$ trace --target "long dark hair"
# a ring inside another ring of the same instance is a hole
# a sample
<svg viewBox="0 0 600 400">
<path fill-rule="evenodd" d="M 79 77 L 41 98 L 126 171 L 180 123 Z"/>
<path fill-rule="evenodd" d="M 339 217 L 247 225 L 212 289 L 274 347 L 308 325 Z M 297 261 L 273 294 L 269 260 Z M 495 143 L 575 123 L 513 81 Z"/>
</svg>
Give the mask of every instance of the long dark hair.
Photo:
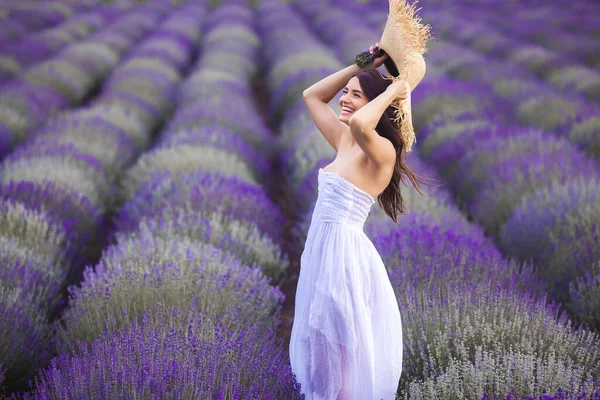
<svg viewBox="0 0 600 400">
<path fill-rule="evenodd" d="M 385 111 L 379 121 L 375 129 L 379 135 L 386 138 L 391 141 L 396 151 L 396 161 L 391 181 L 384 191 L 378 197 L 378 202 L 385 212 L 396 224 L 398 214 L 403 214 L 407 212 L 401 193 L 400 186 L 400 182 L 405 183 L 404 176 L 408 178 L 418 192 L 423 195 L 418 182 L 428 185 L 421 179 L 422 177 L 411 172 L 404 162 L 406 153 L 404 144 L 400 135 L 399 128 L 393 123 L 394 111 L 393 107 L 389 106 Z M 387 87 L 392 83 L 392 79 L 386 79 L 376 68 L 366 68 L 361 70 L 354 74 L 358 79 L 362 90 L 367 99 L 371 101 L 386 90 Z"/>
</svg>

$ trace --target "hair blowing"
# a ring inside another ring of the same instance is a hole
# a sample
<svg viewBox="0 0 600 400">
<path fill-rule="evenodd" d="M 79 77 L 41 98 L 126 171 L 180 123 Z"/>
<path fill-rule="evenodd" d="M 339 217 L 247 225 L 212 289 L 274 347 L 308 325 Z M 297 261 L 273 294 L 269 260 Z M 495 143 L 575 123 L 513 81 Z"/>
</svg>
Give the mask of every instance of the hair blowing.
<svg viewBox="0 0 600 400">
<path fill-rule="evenodd" d="M 394 114 L 394 109 L 390 105 L 384 112 L 375 129 L 379 135 L 386 138 L 392 142 L 396 152 L 396 161 L 391 181 L 384 191 L 378 197 L 378 201 L 386 213 L 397 224 L 398 214 L 403 214 L 407 212 L 401 193 L 400 186 L 400 182 L 406 183 L 404 179 L 406 176 L 420 194 L 424 195 L 419 186 L 419 182 L 427 185 L 427 183 L 421 180 L 422 177 L 411 172 L 404 162 L 405 154 L 406 156 L 405 147 L 398 128 L 393 122 Z M 367 68 L 361 70 L 354 74 L 358 79 L 362 90 L 368 100 L 372 100 L 385 91 L 392 81 L 383 77 L 383 76 L 376 68 Z"/>
</svg>

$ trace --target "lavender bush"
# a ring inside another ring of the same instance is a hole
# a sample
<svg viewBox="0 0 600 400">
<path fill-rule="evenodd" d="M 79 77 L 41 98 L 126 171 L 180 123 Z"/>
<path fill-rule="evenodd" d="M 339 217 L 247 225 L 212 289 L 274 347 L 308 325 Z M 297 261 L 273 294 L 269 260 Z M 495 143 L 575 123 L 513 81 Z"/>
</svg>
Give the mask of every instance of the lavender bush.
<svg viewBox="0 0 600 400">
<path fill-rule="evenodd" d="M 218 172 L 231 176 L 235 175 L 240 179 L 249 183 L 258 184 L 249 166 L 238 155 L 225 151 L 213 148 L 205 148 L 183 144 L 167 148 L 157 148 L 146 153 L 138 159 L 135 165 L 122 175 L 119 185 L 119 202 L 123 203 L 131 198 L 141 183 L 151 178 L 153 173 L 168 171 L 175 176 L 180 173 L 189 173 L 201 169 Z"/>
<path fill-rule="evenodd" d="M 109 318 L 114 318 L 117 329 L 121 329 L 131 320 L 140 321 L 142 310 L 152 310 L 157 305 L 169 308 L 187 309 L 192 302 L 196 304 L 198 315 L 213 321 L 219 321 L 230 329 L 243 329 L 253 324 L 274 328 L 278 321 L 280 307 L 284 297 L 278 288 L 272 287 L 261 272 L 258 265 L 246 266 L 230 255 L 212 246 L 176 236 L 177 243 L 172 239 L 156 239 L 146 236 L 143 241 L 127 241 L 126 247 L 109 250 L 100 263 L 93 268 L 87 266 L 81 287 L 69 287 L 70 307 L 62 315 L 57 335 L 60 352 L 75 348 L 76 342 L 80 340 L 90 342 L 99 336 Z M 130 253 L 135 242 L 145 247 L 135 250 L 142 254 Z"/>
<path fill-rule="evenodd" d="M 11 398 L 32 399 L 36 398 L 65 399 L 87 398 L 97 399 L 127 398 L 131 396 L 192 399 L 226 398 L 255 399 L 304 398 L 287 362 L 280 340 L 275 338 L 274 332 L 250 327 L 241 331 L 227 329 L 219 324 L 198 316 L 193 304 L 189 309 L 181 310 L 159 306 L 152 313 L 144 312 L 141 320 L 116 329 L 114 322 L 108 322 L 106 332 L 88 346 L 81 343 L 77 355 L 65 353 L 52 360 L 51 366 L 39 373 L 31 392 L 20 394 Z"/>
<path fill-rule="evenodd" d="M 124 132 L 134 144 L 136 152 L 148 147 L 149 138 L 146 132 L 147 129 L 140 120 L 135 118 L 129 107 L 120 108 L 115 106 L 105 105 L 94 103 L 93 107 L 77 109 L 67 113 L 60 113 L 46 123 L 39 131 L 41 135 L 46 134 L 50 134 L 54 131 L 66 131 L 65 134 L 69 135 L 71 129 L 76 130 L 79 128 L 86 131 L 88 127 L 102 126 L 103 131 L 111 132 L 119 136 L 119 131 Z M 128 147 L 124 138 L 122 145 Z M 97 140 L 106 140 L 104 139 L 94 139 Z"/>
<path fill-rule="evenodd" d="M 573 120 L 586 111 L 584 106 L 573 101 L 573 100 L 557 95 L 551 97 L 547 96 L 532 97 L 518 105 L 517 111 L 519 119 L 522 124 L 538 127 L 543 130 L 550 131 L 569 121 Z"/>
<path fill-rule="evenodd" d="M 392 280 L 399 282 L 408 287 L 429 292 L 433 286 L 438 288 L 455 283 L 493 281 L 504 287 L 515 287 L 539 297 L 545 288 L 543 284 L 535 274 L 531 264 L 522 264 L 513 259 L 506 259 L 487 237 L 456 234 L 450 229 L 422 224 L 417 220 L 413 224 L 393 231 L 388 234 L 375 237 L 373 243 L 381 254 Z"/>
<path fill-rule="evenodd" d="M 571 322 L 557 305 L 547 305 L 545 298 L 537 300 L 527 294 L 511 289 L 502 288 L 494 281 L 472 284 L 459 283 L 423 292 L 404 285 L 402 281 L 393 281 L 403 317 L 405 348 L 405 361 L 400 387 L 403 398 L 427 398 L 435 393 L 451 399 L 479 399 L 485 391 L 490 395 L 505 396 L 509 393 L 520 398 L 527 396 L 540 396 L 545 388 L 550 394 L 561 388 L 577 393 L 600 390 L 600 341 L 597 335 L 582 328 L 574 329 Z"/>
<path fill-rule="evenodd" d="M 567 182 L 553 182 L 549 185 L 527 194 L 522 197 L 518 205 L 514 208 L 511 216 L 501 228 L 499 234 L 499 245 L 503 250 L 520 258 L 530 258 L 540 260 L 541 251 L 548 247 L 551 233 L 567 219 L 572 219 L 581 207 L 600 202 L 600 182 L 595 177 L 578 176 Z"/>
<path fill-rule="evenodd" d="M 4 238 L 14 240 L 23 248 L 35 249 L 36 256 L 39 260 L 56 265 L 62 265 L 64 269 L 69 264 L 72 247 L 75 243 L 72 242 L 74 237 L 72 224 L 58 221 L 42 211 L 29 209 L 19 202 L 1 201 L 0 206 L 0 236 Z"/>
<path fill-rule="evenodd" d="M 490 108 L 494 108 L 493 100 L 488 96 L 481 98 L 478 93 L 482 90 L 475 85 L 470 85 L 447 80 L 447 79 L 440 78 L 435 80 L 421 82 L 419 85 L 420 91 L 415 91 L 412 100 L 415 105 L 413 113 L 413 122 L 415 129 L 419 130 L 424 126 L 432 122 L 436 119 L 450 117 L 467 112 L 479 112 Z"/>
<path fill-rule="evenodd" d="M 257 224 L 261 231 L 267 234 L 277 241 L 283 235 L 281 230 L 285 221 L 281 211 L 265 194 L 262 188 L 246 182 L 234 176 L 228 177 L 220 172 L 209 172 L 201 170 L 197 170 L 190 173 L 172 174 L 169 170 L 162 173 L 153 173 L 150 180 L 142 183 L 131 200 L 124 204 L 114 218 L 114 226 L 117 232 L 131 231 L 136 229 L 140 219 L 145 216 L 151 217 L 161 212 L 166 208 L 176 208 L 191 211 L 223 212 L 240 221 L 247 221 Z M 244 198 L 244 202 L 240 203 L 239 198 Z"/>
<path fill-rule="evenodd" d="M 271 134 L 260 115 L 247 97 L 233 93 L 223 92 L 221 96 L 214 93 L 209 93 L 202 96 L 195 92 L 193 103 L 183 104 L 176 114 L 169 122 L 166 130 L 175 132 L 182 130 L 217 124 L 221 125 L 237 133 L 247 142 L 257 148 L 264 150 L 264 141 L 269 139 Z M 240 118 L 231 118 L 231 110 L 236 110 L 236 114 Z M 203 73 L 199 72 L 194 77 L 200 79 Z M 197 81 L 197 85 L 205 84 Z"/>
<path fill-rule="evenodd" d="M 253 171 L 256 176 L 262 176 L 270 173 L 271 165 L 269 159 L 271 152 L 267 149 L 258 149 L 258 145 L 259 141 L 267 138 L 254 137 L 251 141 L 247 139 L 237 131 L 228 128 L 216 122 L 211 124 L 207 123 L 186 129 L 180 129 L 173 131 L 166 131 L 156 143 L 156 147 L 165 148 L 175 147 L 181 145 L 187 145 L 205 148 L 215 148 L 229 151 L 244 159 L 244 160 Z M 256 147 L 251 146 L 256 143 Z"/>
<path fill-rule="evenodd" d="M 600 210 L 600 204 L 587 204 L 575 210 L 550 232 L 548 246 L 543 249 L 539 258 L 540 268 L 552 283 L 554 295 L 559 299 L 565 300 L 567 296 L 569 283 L 574 277 L 583 275 L 589 265 L 600 258 L 600 250 L 597 245 L 600 238 L 600 221 L 598 217 Z"/>
<path fill-rule="evenodd" d="M 553 163 L 549 163 L 548 154 L 533 154 L 521 159 L 516 158 L 511 160 L 509 157 L 496 165 L 496 169 L 491 172 L 486 183 L 473 199 L 473 206 L 469 208 L 469 212 L 489 231 L 494 232 L 506 221 L 511 214 L 513 208 L 519 201 L 521 196 L 553 182 L 564 182 L 582 175 L 590 179 L 598 175 L 598 164 L 577 154 L 570 155 L 566 151 L 552 156 Z"/>
<path fill-rule="evenodd" d="M 150 231 L 159 236 L 167 237 L 176 233 L 193 239 L 212 244 L 217 247 L 227 249 L 238 256 L 242 262 L 249 264 L 256 263 L 260 265 L 264 274 L 277 282 L 289 264 L 289 260 L 280 247 L 276 244 L 272 238 L 260 231 L 257 225 L 253 223 L 234 219 L 226 214 L 213 212 L 173 209 L 167 209 L 152 217 L 146 217 L 141 220 L 138 227 L 140 234 Z"/>
<path fill-rule="evenodd" d="M 21 245 L 18 241 L 12 238 L 0 237 L 0 263 L 4 268 L 0 269 L 0 279 L 4 287 L 8 289 L 19 289 L 31 294 L 48 308 L 52 308 L 58 299 L 59 290 L 62 289 L 61 285 L 66 276 L 64 265 L 58 265 L 52 262 L 48 262 L 30 249 Z"/>
<path fill-rule="evenodd" d="M 26 292 L 20 288 L 9 288 L 0 282 L 0 314 L 2 318 L 0 325 L 0 334 L 2 338 L 0 342 L 0 362 L 5 380 L 5 388 L 9 390 L 24 389 L 27 381 L 32 378 L 38 367 L 47 365 L 52 353 L 51 344 L 52 330 L 46 319 L 44 300 L 37 292 Z"/>
<path fill-rule="evenodd" d="M 55 183 L 46 181 L 39 184 L 27 181 L 16 182 L 12 181 L 9 184 L 0 184 L 0 198 L 20 203 L 28 209 L 41 211 L 47 215 L 60 226 L 71 226 L 74 231 L 71 238 L 83 245 L 84 242 L 100 240 L 104 233 L 101 228 L 103 217 L 98 207 L 92 204 L 88 198 L 73 190 Z"/>
<path fill-rule="evenodd" d="M 463 144 L 470 139 L 475 139 L 479 140 L 484 139 L 490 136 L 499 135 L 500 131 L 504 134 L 511 132 L 503 126 L 494 122 L 492 116 L 484 113 L 473 115 L 467 113 L 457 116 L 444 118 L 425 126 L 421 132 L 420 137 L 422 144 L 419 148 L 422 155 L 427 159 L 431 159 L 431 162 L 437 167 L 443 175 L 447 175 L 446 168 L 456 168 L 457 161 L 468 151 L 468 147 Z"/>
<path fill-rule="evenodd" d="M 562 129 L 567 132 L 565 134 L 571 142 L 578 144 L 583 151 L 590 156 L 600 158 L 600 117 L 591 115 L 589 118 L 581 118 L 572 124 L 565 127 Z"/>
<path fill-rule="evenodd" d="M 597 331 L 600 331 L 600 313 L 597 311 L 600 310 L 600 262 L 596 262 L 582 277 L 576 277 L 569 285 L 569 291 L 571 299 L 569 306 L 583 322 Z"/>
<path fill-rule="evenodd" d="M 548 81 L 560 89 L 569 91 L 569 90 L 581 93 L 588 99 L 592 101 L 599 102 L 600 100 L 600 74 L 596 70 L 583 66 L 572 64 L 552 71 L 548 78 Z"/>
<path fill-rule="evenodd" d="M 42 184 L 47 181 L 59 183 L 89 198 L 95 206 L 102 208 L 107 204 L 112 195 L 111 190 L 112 184 L 99 161 L 91 156 L 81 153 L 71 144 L 60 144 L 47 149 L 40 147 L 23 148 L 22 156 L 19 150 L 11 154 L 0 167 L 0 178 L 3 183 L 26 181 Z"/>
<path fill-rule="evenodd" d="M 56 127 L 41 136 L 36 137 L 27 144 L 33 147 L 42 147 L 46 144 L 68 144 L 73 146 L 79 151 L 90 155 L 99 160 L 109 176 L 113 177 L 120 172 L 129 161 L 134 153 L 134 146 L 133 142 L 126 132 L 104 120 L 98 119 L 91 120 L 79 119 L 75 117 L 65 121 L 60 127 Z"/>
</svg>

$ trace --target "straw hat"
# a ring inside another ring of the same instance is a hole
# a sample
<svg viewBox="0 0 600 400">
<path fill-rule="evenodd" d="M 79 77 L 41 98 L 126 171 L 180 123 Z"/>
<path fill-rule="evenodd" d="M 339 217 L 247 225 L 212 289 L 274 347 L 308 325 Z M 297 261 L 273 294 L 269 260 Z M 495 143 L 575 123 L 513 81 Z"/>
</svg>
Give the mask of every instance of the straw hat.
<svg viewBox="0 0 600 400">
<path fill-rule="evenodd" d="M 431 38 L 430 25 L 421 25 L 421 18 L 416 16 L 418 0 L 415 0 L 412 4 L 408 4 L 406 0 L 389 0 L 389 15 L 382 36 L 379 42 L 379 48 L 389 55 L 384 65 L 394 82 L 403 79 L 408 82 L 410 89 L 407 99 L 394 101 L 391 105 L 395 110 L 395 116 L 394 121 L 398 126 L 405 145 L 406 152 L 412 151 L 412 145 L 416 140 L 412 120 L 410 92 L 415 89 L 424 76 L 426 71 L 425 61 L 422 55 L 426 52 L 426 41 Z"/>
</svg>

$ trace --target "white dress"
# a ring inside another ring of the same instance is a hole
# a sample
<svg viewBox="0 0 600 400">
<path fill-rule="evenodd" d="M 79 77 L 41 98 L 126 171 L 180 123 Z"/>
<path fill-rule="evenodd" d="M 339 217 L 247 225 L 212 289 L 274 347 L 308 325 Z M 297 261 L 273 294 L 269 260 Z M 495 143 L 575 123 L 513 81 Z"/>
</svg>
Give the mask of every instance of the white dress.
<svg viewBox="0 0 600 400">
<path fill-rule="evenodd" d="M 394 400 L 402 370 L 402 354 L 403 350 L 401 317 L 395 294 L 383 262 L 378 252 L 362 229 L 375 199 L 336 173 L 320 168 L 318 174 L 318 194 L 301 260 L 301 266 L 295 298 L 295 312 L 289 347 L 291 367 L 307 400 Z"/>
</svg>

